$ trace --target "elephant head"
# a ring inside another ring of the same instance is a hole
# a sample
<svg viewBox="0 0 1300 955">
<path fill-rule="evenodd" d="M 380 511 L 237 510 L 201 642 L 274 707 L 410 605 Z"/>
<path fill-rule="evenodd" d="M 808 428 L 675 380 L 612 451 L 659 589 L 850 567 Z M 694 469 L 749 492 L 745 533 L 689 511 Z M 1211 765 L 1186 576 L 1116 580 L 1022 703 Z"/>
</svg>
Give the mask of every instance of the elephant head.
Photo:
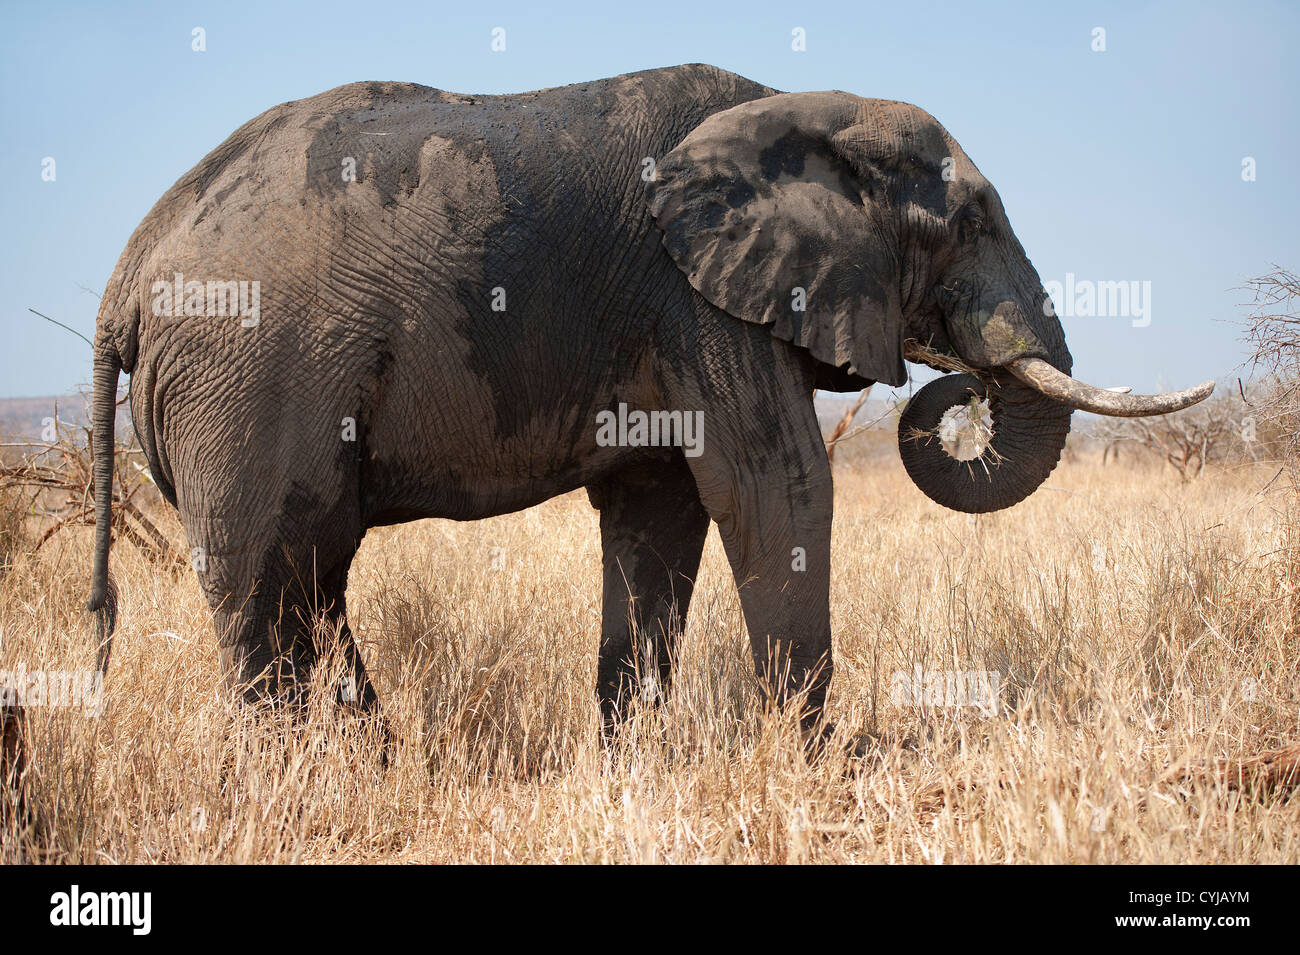
<svg viewBox="0 0 1300 955">
<path fill-rule="evenodd" d="M 911 400 L 900 424 L 900 446 L 911 479 L 931 498 L 951 508 L 978 513 L 1012 506 L 1036 489 L 1056 466 L 1075 407 L 1105 414 L 1140 415 L 1172 411 L 1208 396 L 1212 382 L 1172 396 L 1134 396 L 1096 389 L 1070 377 L 1072 359 L 1042 283 L 1011 228 L 996 191 L 939 123 L 918 107 L 838 92 L 780 94 L 739 105 L 706 119 L 659 163 L 649 187 L 649 203 L 668 252 L 704 299 L 741 320 L 769 326 L 773 335 L 804 349 L 845 389 L 878 381 L 897 386 L 906 382 L 905 358 L 968 372 L 932 381 Z M 954 408 L 985 399 L 992 433 L 981 445 L 979 468 L 949 453 L 937 433 Z"/>
</svg>

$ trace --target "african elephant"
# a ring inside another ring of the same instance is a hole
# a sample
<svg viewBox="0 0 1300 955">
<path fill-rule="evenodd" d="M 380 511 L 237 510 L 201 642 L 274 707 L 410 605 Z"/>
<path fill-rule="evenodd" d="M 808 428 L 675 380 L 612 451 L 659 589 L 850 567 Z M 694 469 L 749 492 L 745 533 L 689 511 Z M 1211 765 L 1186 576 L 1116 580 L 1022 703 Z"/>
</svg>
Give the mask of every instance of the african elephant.
<svg viewBox="0 0 1300 955">
<path fill-rule="evenodd" d="M 224 670 L 250 701 L 294 698 L 319 654 L 306 621 L 323 613 L 352 665 L 358 705 L 372 710 L 377 698 L 346 625 L 344 591 L 350 564 L 367 528 L 430 517 L 469 520 L 518 510 L 584 486 L 599 514 L 605 573 L 597 688 L 605 727 L 614 727 L 630 693 L 665 687 L 710 520 L 716 523 L 738 586 L 755 662 L 772 702 L 798 701 L 804 727 L 817 731 L 832 670 L 829 594 L 832 479 L 812 392 L 906 383 L 905 357 L 970 371 L 923 387 L 905 416 L 904 456 L 914 482 L 942 505 L 972 512 L 1009 507 L 1031 493 L 1057 464 L 1074 407 L 1131 415 L 1173 410 L 1203 398 L 1208 388 L 1148 398 L 1103 391 L 1070 379 L 1071 357 L 1040 280 L 1013 233 L 996 192 L 939 123 L 917 107 L 838 92 L 782 93 L 712 66 L 688 65 L 517 95 L 467 96 L 405 83 L 357 83 L 271 109 L 237 130 L 162 196 L 131 237 L 103 296 L 94 346 L 94 434 L 111 436 L 118 372 L 130 372 L 133 419 L 156 486 L 178 510 L 215 618 Z M 945 410 L 986 396 L 994 430 L 985 470 L 955 460 L 929 435 Z M 96 532 L 91 610 L 107 611 L 112 443 L 95 441 Z"/>
</svg>

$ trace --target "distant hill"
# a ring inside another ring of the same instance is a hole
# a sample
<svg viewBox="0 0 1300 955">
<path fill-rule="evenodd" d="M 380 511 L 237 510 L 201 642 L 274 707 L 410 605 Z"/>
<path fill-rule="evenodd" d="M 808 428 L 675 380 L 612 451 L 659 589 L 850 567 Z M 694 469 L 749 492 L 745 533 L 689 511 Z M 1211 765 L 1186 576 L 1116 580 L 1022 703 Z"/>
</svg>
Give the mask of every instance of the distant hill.
<svg viewBox="0 0 1300 955">
<path fill-rule="evenodd" d="M 17 438 L 34 439 L 40 435 L 45 419 L 53 417 L 57 405 L 59 420 L 78 428 L 88 424 L 87 397 L 77 394 L 42 397 L 0 398 L 0 438 L 8 440 Z M 824 433 L 834 428 L 857 396 L 822 393 L 817 396 L 816 403 L 818 418 Z M 880 415 L 888 406 L 885 401 L 869 400 L 855 417 L 855 423 L 862 423 Z M 129 410 L 124 406 L 119 409 L 118 429 L 130 427 Z"/>
<path fill-rule="evenodd" d="M 56 406 L 59 420 L 65 425 L 80 429 L 89 423 L 88 396 L 74 394 L 42 397 L 0 398 L 0 441 L 39 440 L 46 421 L 54 417 Z M 823 434 L 830 434 L 858 396 L 819 392 L 815 402 L 819 422 Z M 890 430 L 896 426 L 887 401 L 871 399 L 860 409 L 854 419 L 854 427 L 881 417 L 873 429 Z M 125 404 L 118 409 L 117 433 L 120 440 L 130 434 L 131 420 L 129 409 Z"/>
<path fill-rule="evenodd" d="M 0 442 L 40 441 L 45 420 L 53 417 L 56 405 L 60 422 L 79 430 L 75 437 L 81 441 L 80 429 L 88 423 L 87 397 L 75 395 L 0 399 Z M 851 466 L 897 456 L 897 417 L 888 398 L 892 390 L 879 389 L 856 414 L 848 430 L 871 424 L 865 433 L 859 433 L 839 447 L 835 463 Z M 822 435 L 829 437 L 858 396 L 819 392 L 814 402 Z M 131 434 L 130 409 L 123 403 L 118 412 L 116 435 L 119 441 L 129 441 Z M 1090 415 L 1075 415 L 1072 443 L 1087 442 L 1091 431 Z M 7 460 L 24 453 L 20 448 L 7 448 L 0 457 Z"/>
<path fill-rule="evenodd" d="M 87 397 L 80 395 L 62 395 L 56 396 L 0 399 L 0 440 L 39 440 L 47 419 L 53 419 L 56 411 L 61 424 L 79 429 L 89 423 Z M 120 439 L 130 433 L 131 419 L 128 407 L 124 405 L 118 411 L 117 432 Z"/>
</svg>

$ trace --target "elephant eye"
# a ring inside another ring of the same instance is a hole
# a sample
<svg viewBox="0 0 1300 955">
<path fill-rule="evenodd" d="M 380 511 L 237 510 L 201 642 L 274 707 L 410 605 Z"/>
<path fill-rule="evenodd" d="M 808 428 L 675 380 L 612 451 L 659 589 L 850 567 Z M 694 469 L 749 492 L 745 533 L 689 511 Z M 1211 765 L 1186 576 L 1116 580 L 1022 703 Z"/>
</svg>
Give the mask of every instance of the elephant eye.
<svg viewBox="0 0 1300 955">
<path fill-rule="evenodd" d="M 963 244 L 969 244 L 975 241 L 984 231 L 985 223 L 983 212 L 978 206 L 970 206 L 959 215 L 957 226 L 957 233 L 958 241 Z"/>
</svg>

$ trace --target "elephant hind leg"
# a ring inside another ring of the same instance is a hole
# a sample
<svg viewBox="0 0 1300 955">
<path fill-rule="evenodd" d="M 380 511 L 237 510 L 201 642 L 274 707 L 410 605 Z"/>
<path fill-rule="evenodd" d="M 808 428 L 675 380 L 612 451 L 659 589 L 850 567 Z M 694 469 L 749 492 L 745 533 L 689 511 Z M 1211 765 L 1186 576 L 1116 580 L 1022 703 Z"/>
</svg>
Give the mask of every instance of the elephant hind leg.
<svg viewBox="0 0 1300 955">
<path fill-rule="evenodd" d="M 373 710 L 378 700 L 346 621 L 345 590 L 348 570 L 360 539 L 359 518 L 336 510 L 328 514 L 303 513 L 290 508 L 260 532 L 248 523 L 209 517 L 187 523 L 199 578 L 213 611 L 226 681 L 249 703 L 303 706 L 313 673 L 322 658 L 334 652 L 342 654 L 342 674 L 334 695 L 340 703 L 363 710 Z M 240 527 L 239 541 L 248 540 L 252 547 L 231 546 L 234 527 Z"/>
<path fill-rule="evenodd" d="M 633 697 L 654 701 L 669 690 L 676 642 L 688 609 L 709 523 L 685 460 L 679 453 L 672 460 L 631 466 L 589 487 L 590 502 L 599 510 L 603 556 L 603 596 L 602 631 L 598 663 L 597 690 L 606 738 L 616 730 Z"/>
<path fill-rule="evenodd" d="M 293 609 L 299 618 L 294 645 L 296 649 L 300 645 L 300 671 L 306 683 L 322 661 L 336 654 L 335 662 L 339 668 L 339 680 L 333 688 L 334 702 L 347 708 L 367 712 L 376 710 L 378 706 L 377 696 L 346 618 L 345 587 L 352 554 L 345 563 L 335 566 L 318 582 L 314 593 L 301 592 L 308 598 Z"/>
</svg>

